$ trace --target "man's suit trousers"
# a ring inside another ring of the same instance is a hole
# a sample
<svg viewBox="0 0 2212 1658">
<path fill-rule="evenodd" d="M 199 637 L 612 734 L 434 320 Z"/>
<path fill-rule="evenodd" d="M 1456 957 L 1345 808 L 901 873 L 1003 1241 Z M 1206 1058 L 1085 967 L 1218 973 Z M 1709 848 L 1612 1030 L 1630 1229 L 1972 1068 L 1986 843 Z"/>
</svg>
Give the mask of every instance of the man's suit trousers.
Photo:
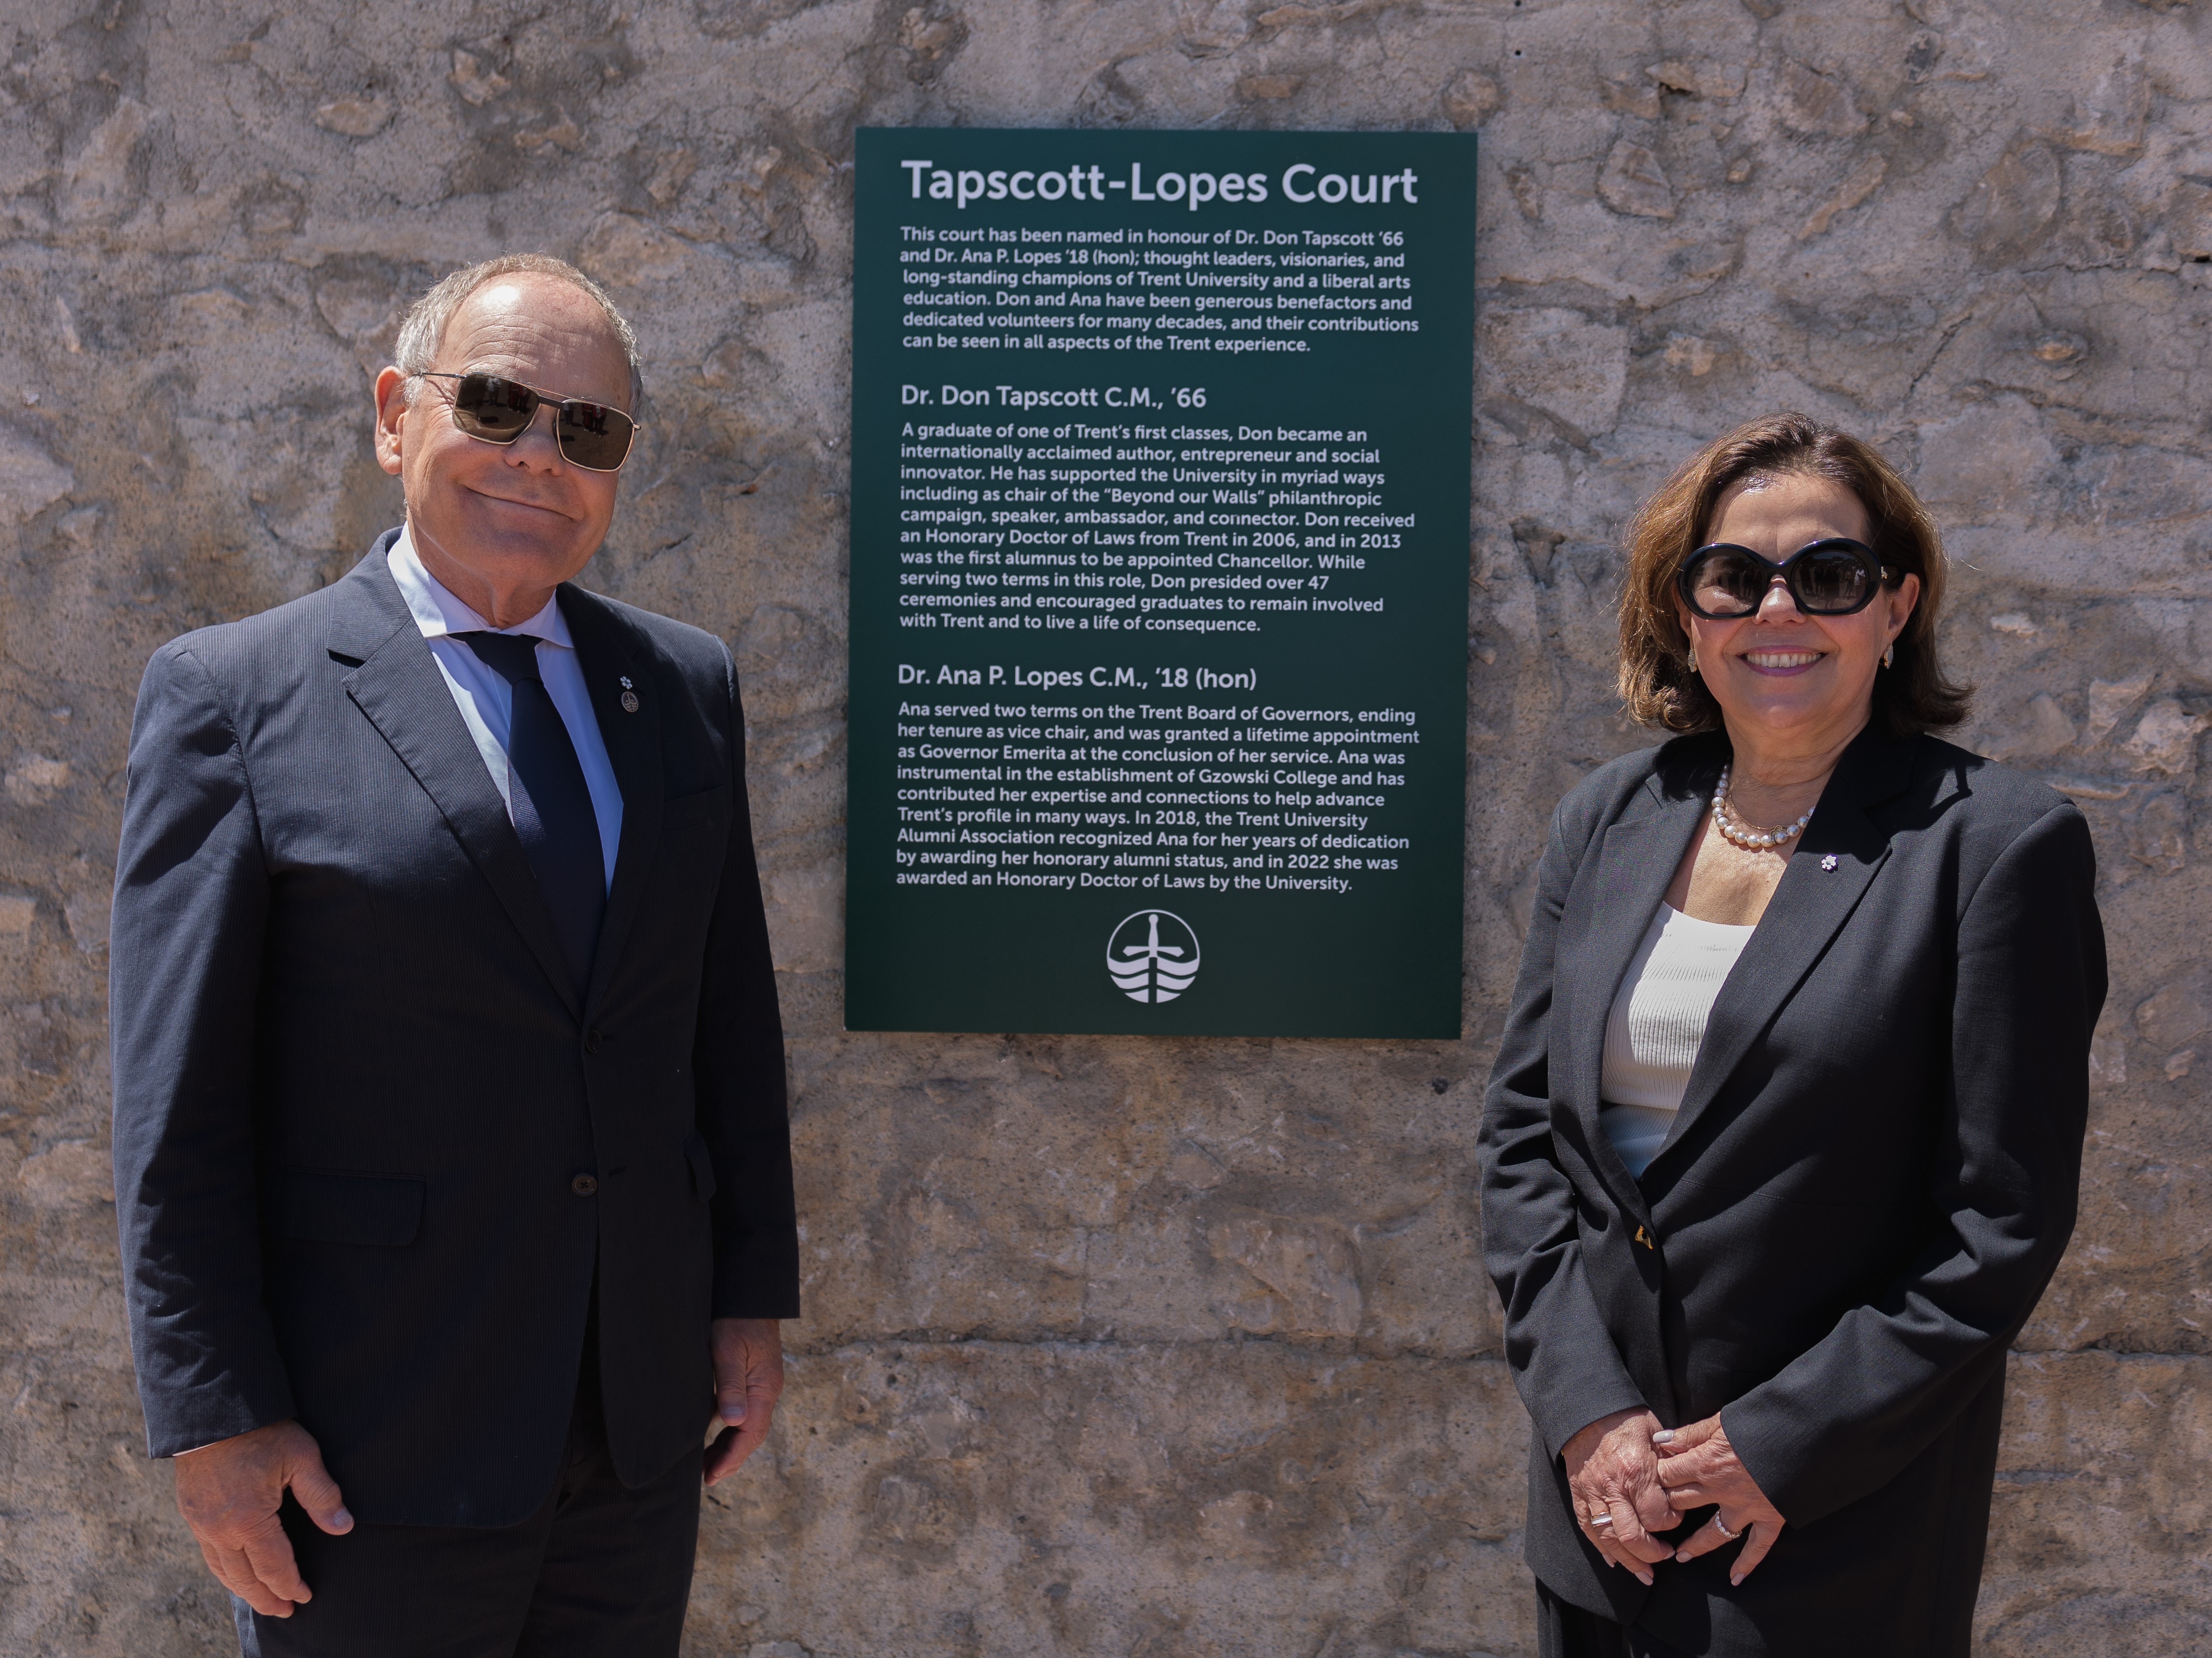
<svg viewBox="0 0 2212 1658">
<path fill-rule="evenodd" d="M 617 1478 L 606 1442 L 594 1339 L 589 1339 L 568 1445 L 554 1489 L 536 1512 L 518 1526 L 480 1528 L 358 1523 L 343 1537 L 322 1533 L 287 1493 L 281 1517 L 314 1598 L 286 1619 L 264 1617 L 233 1599 L 243 1658 L 676 1658 L 688 1601 L 701 1503 L 703 1448 L 689 1453 L 645 1486 L 628 1488 Z"/>
</svg>

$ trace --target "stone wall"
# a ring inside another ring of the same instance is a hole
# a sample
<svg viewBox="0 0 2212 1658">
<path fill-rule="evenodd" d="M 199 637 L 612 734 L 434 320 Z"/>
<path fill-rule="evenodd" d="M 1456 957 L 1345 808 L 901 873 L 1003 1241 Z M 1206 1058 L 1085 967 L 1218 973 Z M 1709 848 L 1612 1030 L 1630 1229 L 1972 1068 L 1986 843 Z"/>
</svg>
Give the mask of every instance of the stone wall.
<svg viewBox="0 0 2212 1658">
<path fill-rule="evenodd" d="M 106 1163 L 105 925 L 128 720 L 143 661 L 168 635 L 290 598 L 343 572 L 398 504 L 370 454 L 368 385 L 404 300 L 454 263 L 519 246 L 570 254 L 611 283 L 645 338 L 656 420 L 594 583 L 726 636 L 745 677 L 760 842 L 791 1037 L 809 1309 L 773 1448 L 710 1502 L 690 1649 L 764 1658 L 1025 1653 L 1372 1657 L 1532 1651 L 1519 1534 L 1523 1427 L 1475 1255 L 1473 1130 L 1549 805 L 1592 762 L 1638 743 L 1609 690 L 1614 546 L 1632 504 L 1700 440 L 1751 412 L 1803 407 L 1878 439 L 1937 503 L 1957 564 L 1945 648 L 1983 691 L 1969 741 L 2066 785 L 2095 825 L 2115 982 L 2099 1041 L 2082 1226 L 2017 1356 L 1980 1624 L 1984 1652 L 2185 1654 L 2212 1645 L 2206 1076 L 2212 1073 L 2212 823 L 2199 732 L 2212 719 L 2212 26 L 2188 0 L 678 0 L 644 6 L 27 0 L 0 30 L 0 1649 L 20 1654 L 179 1655 L 223 1649 L 228 1618 L 143 1448 L 125 1342 Z M 1464 1041 L 1432 1044 L 847 1035 L 839 1000 L 850 162 L 855 124 L 1482 128 Z"/>
</svg>

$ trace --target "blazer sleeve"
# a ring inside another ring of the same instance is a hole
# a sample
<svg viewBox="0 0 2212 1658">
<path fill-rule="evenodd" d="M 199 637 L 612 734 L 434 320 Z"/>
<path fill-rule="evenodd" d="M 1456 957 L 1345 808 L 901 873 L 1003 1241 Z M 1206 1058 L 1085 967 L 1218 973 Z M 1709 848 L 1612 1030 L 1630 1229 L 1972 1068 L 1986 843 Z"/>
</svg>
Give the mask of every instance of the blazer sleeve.
<svg viewBox="0 0 2212 1658">
<path fill-rule="evenodd" d="M 791 1318 L 799 1316 L 799 1256 L 786 1086 L 785 1054 L 775 976 L 758 878 L 744 773 L 744 723 L 733 664 L 724 650 L 727 743 L 733 766 L 733 808 L 724 866 L 708 938 L 694 1056 L 697 1128 L 707 1145 L 717 1181 L 711 1206 L 714 1258 L 711 1313 L 714 1317 Z"/>
<path fill-rule="evenodd" d="M 1932 1200 L 1947 1224 L 1880 1299 L 1851 1309 L 1824 1339 L 1720 1413 L 1730 1443 L 1771 1501 L 1794 1524 L 1812 1522 L 1881 1488 L 1918 1455 L 1989 1382 L 2051 1278 L 2074 1225 L 2087 1110 L 2088 1048 L 2106 987 L 2104 935 L 2094 895 L 2094 855 L 2086 821 L 2071 804 L 2057 805 L 2007 846 L 1965 904 L 1959 926 L 1950 1048 Z"/>
<path fill-rule="evenodd" d="M 120 1245 L 137 1377 L 152 1455 L 173 1455 L 293 1416 L 292 1393 L 262 1295 L 252 1108 L 256 1008 L 270 893 L 249 778 L 234 721 L 208 669 L 182 642 L 157 652 L 143 678 L 133 723 L 113 907 L 110 979 L 114 1168 Z"/>
<path fill-rule="evenodd" d="M 1504 1349 L 1519 1393 L 1549 1454 L 1556 1457 L 1574 1433 L 1602 1416 L 1646 1404 L 1610 1336 L 1586 1277 L 1575 1195 L 1556 1158 L 1552 1132 L 1548 1040 L 1559 925 L 1586 835 L 1578 843 L 1567 831 L 1565 804 L 1554 817 L 1539 868 L 1535 898 L 1506 1024 L 1486 1096 L 1479 1148 L 1486 1266 L 1503 1301 Z"/>
</svg>

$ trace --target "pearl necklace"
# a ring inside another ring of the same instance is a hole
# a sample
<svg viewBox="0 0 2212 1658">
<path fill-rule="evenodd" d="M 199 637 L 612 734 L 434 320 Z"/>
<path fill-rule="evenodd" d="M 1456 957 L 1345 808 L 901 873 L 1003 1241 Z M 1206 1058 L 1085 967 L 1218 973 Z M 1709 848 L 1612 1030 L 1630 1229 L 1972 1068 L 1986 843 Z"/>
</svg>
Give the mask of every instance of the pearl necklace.
<svg viewBox="0 0 2212 1658">
<path fill-rule="evenodd" d="M 1729 842 L 1745 850 L 1762 850 L 1781 846 L 1798 835 L 1807 826 L 1815 809 L 1810 809 L 1787 827 L 1778 830 L 1761 829 L 1743 823 L 1735 815 L 1727 800 L 1733 768 L 1725 763 L 1711 800 L 1715 826 Z"/>
</svg>

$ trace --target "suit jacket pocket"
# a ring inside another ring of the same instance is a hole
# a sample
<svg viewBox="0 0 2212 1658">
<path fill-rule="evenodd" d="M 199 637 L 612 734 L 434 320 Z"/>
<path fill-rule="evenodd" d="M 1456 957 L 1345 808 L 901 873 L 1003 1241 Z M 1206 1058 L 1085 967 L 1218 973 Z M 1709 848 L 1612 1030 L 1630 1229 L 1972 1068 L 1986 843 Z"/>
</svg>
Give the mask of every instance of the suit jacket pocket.
<svg viewBox="0 0 2212 1658">
<path fill-rule="evenodd" d="M 277 1171 L 272 1207 L 274 1230 L 281 1236 L 294 1240 L 399 1248 L 411 1243 L 418 1234 L 424 1199 L 424 1181 L 416 1177 L 287 1169 Z"/>
<path fill-rule="evenodd" d="M 702 791 L 662 800 L 661 820 L 664 829 L 726 817 L 730 814 L 732 794 L 726 783 Z"/>
<path fill-rule="evenodd" d="M 687 1136 L 684 1151 L 695 1196 L 701 1202 L 709 1202 L 716 1193 L 717 1183 L 708 1149 L 702 1137 L 695 1129 Z"/>
</svg>

